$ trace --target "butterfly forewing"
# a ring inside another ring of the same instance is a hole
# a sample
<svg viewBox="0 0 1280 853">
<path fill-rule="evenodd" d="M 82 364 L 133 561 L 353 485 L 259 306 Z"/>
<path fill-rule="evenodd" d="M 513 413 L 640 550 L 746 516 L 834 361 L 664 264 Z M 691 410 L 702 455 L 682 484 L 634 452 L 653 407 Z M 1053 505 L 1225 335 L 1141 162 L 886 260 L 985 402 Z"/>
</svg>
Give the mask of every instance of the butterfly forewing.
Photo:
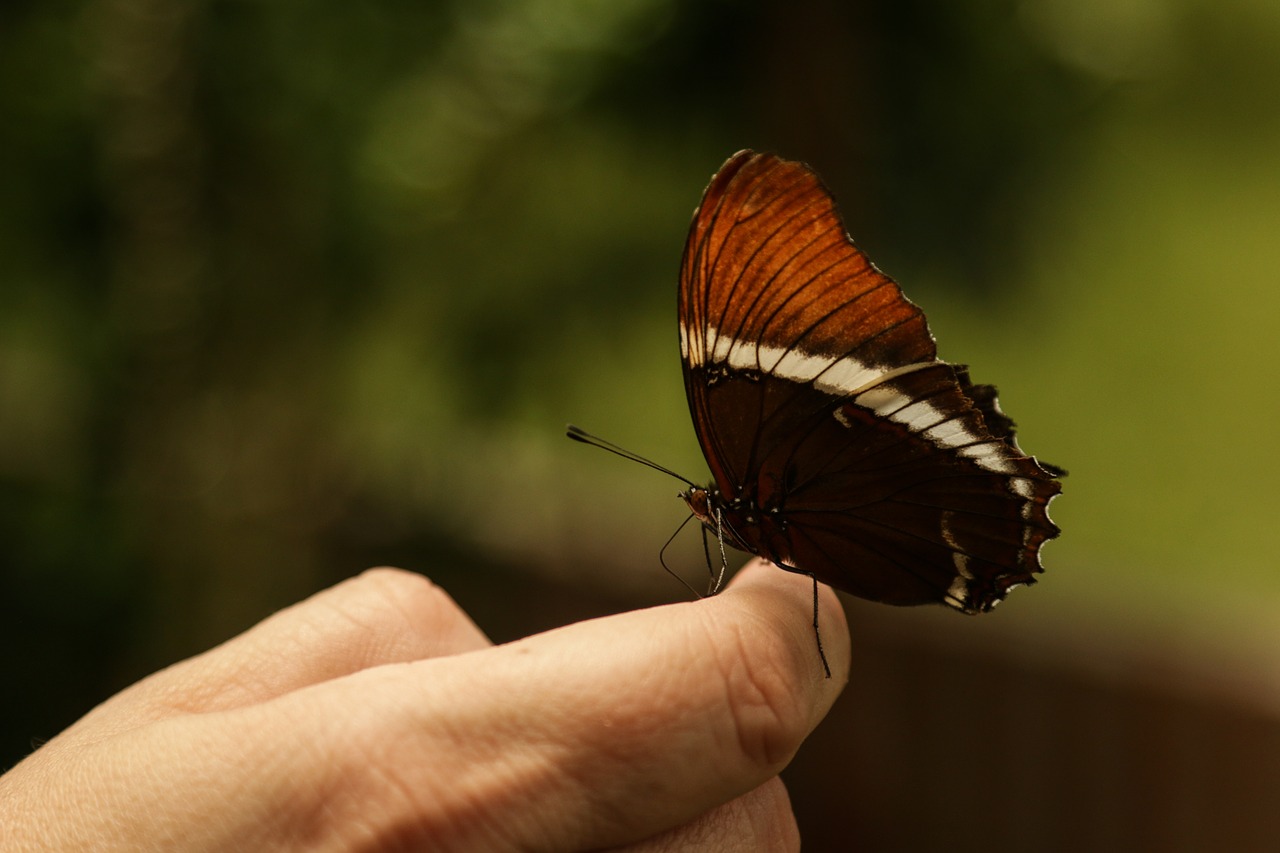
<svg viewBox="0 0 1280 853">
<path fill-rule="evenodd" d="M 994 387 L 971 384 L 965 368 L 940 362 L 923 313 L 850 242 L 829 192 L 805 165 L 746 150 L 732 157 L 713 178 L 694 217 L 682 264 L 679 297 L 680 335 L 687 394 L 697 433 L 715 481 L 710 499 L 719 517 L 702 519 L 727 531 L 730 542 L 862 597 L 901 605 L 941 601 L 970 612 L 989 609 L 1014 585 L 1033 582 L 1040 546 L 1058 532 L 1046 513 L 1048 502 L 1060 489 L 1057 470 L 1021 453 L 1014 439 L 1012 422 L 997 407 Z"/>
</svg>

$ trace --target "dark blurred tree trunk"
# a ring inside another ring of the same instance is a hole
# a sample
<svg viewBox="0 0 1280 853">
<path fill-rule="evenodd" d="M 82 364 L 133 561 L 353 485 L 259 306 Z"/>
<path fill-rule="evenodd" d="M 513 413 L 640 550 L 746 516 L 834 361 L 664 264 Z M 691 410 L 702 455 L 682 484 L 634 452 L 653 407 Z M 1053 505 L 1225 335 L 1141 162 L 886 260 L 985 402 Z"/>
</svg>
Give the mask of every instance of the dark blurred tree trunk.
<svg viewBox="0 0 1280 853">
<path fill-rule="evenodd" d="M 210 192 L 219 179 L 207 146 L 218 137 L 201 108 L 200 41 L 205 10 L 201 3 L 169 3 L 162 0 L 101 0 L 89 12 L 96 53 L 96 82 L 100 89 L 98 125 L 104 193 L 109 215 L 109 269 L 105 302 L 108 365 L 99 445 L 104 489 L 117 502 L 155 582 L 155 619 L 140 639 L 144 648 L 194 650 L 279 604 L 276 588 L 305 588 L 309 562 L 304 537 L 294 541 L 289 525 L 256 527 L 247 521 L 236 493 L 222 481 L 234 477 L 233 461 L 258 432 L 274 425 L 255 420 L 251 407 L 234 407 L 217 389 L 230 386 L 226 354 L 236 346 L 219 314 L 226 300 L 214 233 L 218 233 Z"/>
</svg>

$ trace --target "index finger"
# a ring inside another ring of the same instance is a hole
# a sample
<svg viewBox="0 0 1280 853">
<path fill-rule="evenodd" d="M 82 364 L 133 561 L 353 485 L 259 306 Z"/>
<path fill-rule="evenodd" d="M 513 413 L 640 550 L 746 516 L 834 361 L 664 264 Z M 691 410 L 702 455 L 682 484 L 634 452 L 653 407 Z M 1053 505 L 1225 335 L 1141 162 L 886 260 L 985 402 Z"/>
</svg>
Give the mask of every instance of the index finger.
<svg viewBox="0 0 1280 853">
<path fill-rule="evenodd" d="M 375 738 L 396 743 L 392 765 L 377 770 L 445 814 L 460 809 L 477 832 L 501 824 L 501 839 L 519 849 L 570 849 L 614 845 L 641 839 L 685 822 L 752 789 L 778 773 L 830 707 L 847 680 L 849 645 L 844 614 L 833 592 L 820 586 L 820 624 L 833 678 L 825 678 L 814 639 L 812 581 L 759 562 L 749 564 L 723 594 L 712 598 L 621 614 L 568 626 L 493 649 L 411 664 L 381 675 L 385 683 L 359 687 Z M 379 677 L 376 669 L 353 677 L 367 681 Z M 496 840 L 482 836 L 472 840 L 482 845 Z"/>
</svg>

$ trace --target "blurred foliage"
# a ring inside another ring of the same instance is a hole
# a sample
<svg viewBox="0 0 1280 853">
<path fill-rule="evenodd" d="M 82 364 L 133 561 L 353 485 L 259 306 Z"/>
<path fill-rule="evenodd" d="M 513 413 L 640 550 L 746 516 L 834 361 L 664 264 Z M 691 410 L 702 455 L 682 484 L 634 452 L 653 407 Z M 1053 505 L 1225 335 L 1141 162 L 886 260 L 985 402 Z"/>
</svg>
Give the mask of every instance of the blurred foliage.
<svg viewBox="0 0 1280 853">
<path fill-rule="evenodd" d="M 965 4 L 820 0 L 488 0 L 484 2 L 267 3 L 59 0 L 0 8 L 0 532 L 0 639 L 29 707 L 15 708 L 5 730 L 52 734 L 95 698 L 172 658 L 200 649 L 312 590 L 381 560 L 481 583 L 526 571 L 629 594 L 666 587 L 655 552 L 684 514 L 669 482 L 563 440 L 570 419 L 696 478 L 704 475 L 684 406 L 675 340 L 674 276 L 689 215 L 714 168 L 738 147 L 769 149 L 813 163 L 837 193 L 852 234 L 928 310 L 945 358 L 970 362 L 978 381 L 997 381 L 1030 449 L 1073 471 L 1055 513 L 1066 535 L 1047 550 L 1048 580 L 1018 607 L 1091 607 L 1217 631 L 1265 633 L 1280 587 L 1264 539 L 1280 463 L 1271 434 L 1280 410 L 1275 276 L 1280 216 L 1280 8 L 1247 0 L 982 0 Z"/>
</svg>

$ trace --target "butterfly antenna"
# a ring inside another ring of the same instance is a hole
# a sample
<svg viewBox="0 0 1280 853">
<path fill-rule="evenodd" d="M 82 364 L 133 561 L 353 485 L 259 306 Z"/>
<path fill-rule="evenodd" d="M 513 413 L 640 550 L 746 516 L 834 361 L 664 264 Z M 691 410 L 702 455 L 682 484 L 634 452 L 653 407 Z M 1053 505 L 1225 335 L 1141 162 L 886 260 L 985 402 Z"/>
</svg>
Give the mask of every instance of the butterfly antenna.
<svg viewBox="0 0 1280 853">
<path fill-rule="evenodd" d="M 621 457 L 641 464 L 666 474 L 696 489 L 696 484 L 671 470 L 652 461 L 570 424 L 566 430 L 567 438 L 603 449 Z M 677 580 L 697 598 L 707 597 L 692 586 L 665 562 L 665 552 L 683 529 L 695 516 L 691 513 L 669 538 L 660 551 L 659 561 L 665 571 Z M 707 595 L 714 594 L 718 589 L 723 577 L 727 559 L 722 565 L 720 576 L 716 579 L 713 572 L 713 584 Z M 721 552 L 723 557 L 723 537 L 721 533 Z M 704 549 L 706 530 L 704 526 Z M 708 567 L 710 570 L 710 559 L 708 555 Z"/>
<path fill-rule="evenodd" d="M 648 459 L 583 430 L 575 425 L 569 424 L 566 430 L 567 438 L 605 450 L 621 457 L 641 464 L 666 474 L 692 487 L 696 487 L 696 484 L 671 470 Z"/>
</svg>

